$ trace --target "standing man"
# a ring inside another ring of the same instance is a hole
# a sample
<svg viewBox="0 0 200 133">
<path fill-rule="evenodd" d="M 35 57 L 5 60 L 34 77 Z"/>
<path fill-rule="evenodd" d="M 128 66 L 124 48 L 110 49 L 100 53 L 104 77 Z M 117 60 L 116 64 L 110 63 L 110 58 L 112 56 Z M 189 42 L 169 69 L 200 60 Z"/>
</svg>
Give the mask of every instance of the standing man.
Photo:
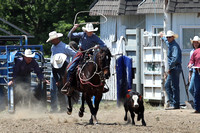
<svg viewBox="0 0 200 133">
<path fill-rule="evenodd" d="M 58 53 L 62 53 L 66 55 L 67 55 L 67 58 L 66 60 L 69 64 L 70 60 L 70 57 L 74 57 L 76 53 L 75 51 L 71 49 L 69 45 L 67 45 L 60 40 L 59 38 L 63 36 L 63 34 L 62 33 L 58 33 L 55 31 L 53 31 L 49 33 L 49 37 L 47 41 L 45 42 L 50 42 L 52 43 L 51 52 L 51 60 L 52 60 L 54 55 Z M 53 76 L 53 73 L 51 72 L 50 82 L 51 96 L 51 111 L 49 112 L 57 112 L 58 109 L 57 104 L 57 89 L 55 80 Z M 61 102 L 63 101 L 58 101 Z"/>
<path fill-rule="evenodd" d="M 178 39 L 178 35 L 173 32 L 174 31 L 169 30 L 168 32 L 167 30 L 167 35 L 164 36 L 163 33 L 160 33 L 160 36 L 161 38 L 165 43 L 168 47 L 168 55 L 167 53 L 168 59 L 168 63 L 169 67 L 167 79 L 165 84 L 165 88 L 168 96 L 169 102 L 168 100 L 169 106 L 169 107 L 165 109 L 179 109 L 180 107 L 180 97 L 179 80 L 180 74 L 182 70 L 181 63 L 182 63 L 181 58 L 182 60 L 182 55 L 181 50 L 179 46 L 175 40 L 177 37 Z"/>
</svg>

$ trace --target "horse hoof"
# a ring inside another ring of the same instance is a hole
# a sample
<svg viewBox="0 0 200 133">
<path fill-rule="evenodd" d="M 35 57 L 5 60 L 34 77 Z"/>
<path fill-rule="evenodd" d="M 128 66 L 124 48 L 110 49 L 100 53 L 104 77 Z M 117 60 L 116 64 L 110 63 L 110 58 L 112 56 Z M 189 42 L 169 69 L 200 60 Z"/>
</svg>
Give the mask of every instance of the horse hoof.
<svg viewBox="0 0 200 133">
<path fill-rule="evenodd" d="M 89 121 L 89 124 L 93 124 L 93 120 L 91 118 Z"/>
<path fill-rule="evenodd" d="M 83 117 L 84 113 L 80 111 L 79 112 L 79 117 Z"/>
<path fill-rule="evenodd" d="M 68 111 L 67 110 L 67 114 L 70 115 L 73 113 Z"/>
<path fill-rule="evenodd" d="M 95 120 L 94 125 L 98 125 L 98 121 L 96 121 Z"/>
</svg>

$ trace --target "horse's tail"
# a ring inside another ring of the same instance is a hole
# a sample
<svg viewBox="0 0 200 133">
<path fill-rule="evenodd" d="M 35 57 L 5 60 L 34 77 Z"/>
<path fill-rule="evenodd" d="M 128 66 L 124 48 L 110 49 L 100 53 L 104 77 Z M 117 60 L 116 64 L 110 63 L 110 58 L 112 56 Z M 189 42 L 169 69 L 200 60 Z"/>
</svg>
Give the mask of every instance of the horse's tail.
<svg viewBox="0 0 200 133">
<path fill-rule="evenodd" d="M 78 102 L 80 98 L 80 92 L 76 90 L 75 89 L 72 93 L 71 97 L 72 101 L 72 103 L 78 103 Z"/>
</svg>

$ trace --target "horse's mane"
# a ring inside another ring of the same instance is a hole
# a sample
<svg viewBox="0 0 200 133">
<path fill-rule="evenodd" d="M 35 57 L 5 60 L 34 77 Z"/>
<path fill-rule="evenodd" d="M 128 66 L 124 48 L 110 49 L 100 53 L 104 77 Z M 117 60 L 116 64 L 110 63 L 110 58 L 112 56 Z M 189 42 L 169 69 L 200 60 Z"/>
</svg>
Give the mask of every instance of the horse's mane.
<svg viewBox="0 0 200 133">
<path fill-rule="evenodd" d="M 102 47 L 99 49 L 106 52 L 106 56 L 107 55 L 110 57 L 112 57 L 112 55 L 109 48 L 107 47 Z"/>
</svg>

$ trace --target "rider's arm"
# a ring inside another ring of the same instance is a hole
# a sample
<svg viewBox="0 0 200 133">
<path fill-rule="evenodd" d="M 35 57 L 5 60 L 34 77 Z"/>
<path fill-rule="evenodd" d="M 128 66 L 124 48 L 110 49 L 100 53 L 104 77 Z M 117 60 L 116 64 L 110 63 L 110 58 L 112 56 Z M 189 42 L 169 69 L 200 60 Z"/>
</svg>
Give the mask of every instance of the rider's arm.
<svg viewBox="0 0 200 133">
<path fill-rule="evenodd" d="M 105 47 L 106 45 L 105 44 L 98 36 L 94 35 L 95 41 L 100 47 Z"/>
<path fill-rule="evenodd" d="M 75 24 L 68 34 L 68 38 L 79 38 L 82 37 L 78 34 L 80 33 L 73 33 L 78 27 L 80 25 L 76 24 Z"/>
</svg>

